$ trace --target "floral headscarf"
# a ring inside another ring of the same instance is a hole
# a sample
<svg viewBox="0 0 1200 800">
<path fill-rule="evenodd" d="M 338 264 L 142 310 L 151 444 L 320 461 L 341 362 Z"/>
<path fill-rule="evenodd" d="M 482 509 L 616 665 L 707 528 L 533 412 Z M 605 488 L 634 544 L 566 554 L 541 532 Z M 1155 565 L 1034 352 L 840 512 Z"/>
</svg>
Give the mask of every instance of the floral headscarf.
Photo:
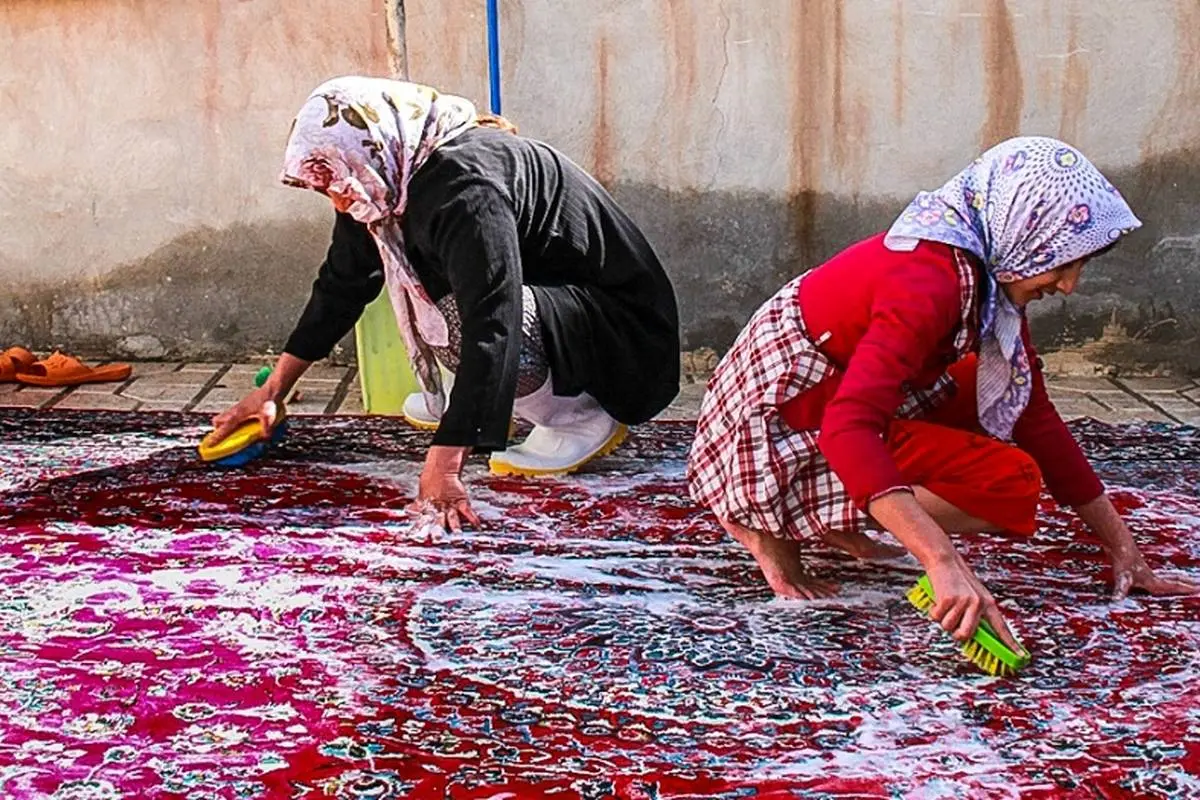
<svg viewBox="0 0 1200 800">
<path fill-rule="evenodd" d="M 470 101 L 415 84 L 369 77 L 343 77 L 323 83 L 311 94 L 294 121 L 287 147 L 281 180 L 289 185 L 323 191 L 347 205 L 346 212 L 367 226 L 380 251 L 388 292 L 406 348 L 431 410 L 440 415 L 445 403 L 440 372 L 431 348 L 447 346 L 449 339 L 445 321 L 414 273 L 406 255 L 401 225 L 411 178 L 436 148 L 478 124 L 476 109 Z"/>
<path fill-rule="evenodd" d="M 993 436 L 1008 440 L 1031 395 L 1031 367 L 1020 335 L 1025 311 L 1015 306 L 997 286 L 1041 274 L 1100 251 L 1142 224 L 1114 186 L 1076 148 L 1048 137 L 1019 137 L 993 147 L 937 191 L 919 193 L 888 231 L 884 245 L 895 251 L 912 251 L 919 240 L 936 241 L 969 251 L 986 266 L 988 285 L 981 321 L 977 401 L 980 423 Z"/>
</svg>

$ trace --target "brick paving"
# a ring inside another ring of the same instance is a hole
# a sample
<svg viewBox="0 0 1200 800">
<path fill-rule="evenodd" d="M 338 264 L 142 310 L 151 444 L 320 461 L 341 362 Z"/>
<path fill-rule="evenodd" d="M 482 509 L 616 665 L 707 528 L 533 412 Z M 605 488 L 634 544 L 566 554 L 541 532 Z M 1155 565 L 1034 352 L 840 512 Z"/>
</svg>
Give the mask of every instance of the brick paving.
<svg viewBox="0 0 1200 800">
<path fill-rule="evenodd" d="M 97 384 L 59 390 L 24 387 L 17 384 L 0 384 L 0 406 L 48 409 L 182 411 L 216 413 L 234 402 L 252 387 L 254 374 L 267 362 L 228 364 L 217 363 L 145 362 L 135 363 L 132 377 L 123 383 Z M 1051 397 L 1065 418 L 1092 417 L 1107 422 L 1154 421 L 1200 425 L 1200 382 L 1184 378 L 1144 377 L 1046 377 Z M 355 368 L 320 363 L 313 366 L 296 388 L 298 393 L 289 404 L 290 414 L 363 414 L 362 400 Z M 704 373 L 687 371 L 690 364 L 685 359 L 685 380 L 678 398 L 658 418 L 688 421 L 696 417 L 704 387 Z"/>
</svg>

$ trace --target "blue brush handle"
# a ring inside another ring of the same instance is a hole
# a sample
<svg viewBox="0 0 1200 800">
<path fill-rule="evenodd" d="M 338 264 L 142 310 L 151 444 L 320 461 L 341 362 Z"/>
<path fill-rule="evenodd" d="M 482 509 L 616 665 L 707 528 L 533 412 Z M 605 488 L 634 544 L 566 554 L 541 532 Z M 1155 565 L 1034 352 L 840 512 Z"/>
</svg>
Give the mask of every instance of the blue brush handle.
<svg viewBox="0 0 1200 800">
<path fill-rule="evenodd" d="M 216 466 L 224 468 L 233 468 L 240 467 L 265 455 L 269 445 L 277 444 L 283 440 L 286 436 L 289 421 L 285 420 L 273 429 L 271 437 L 268 441 L 259 441 L 225 458 L 212 462 Z"/>
<path fill-rule="evenodd" d="M 487 22 L 490 95 L 491 113 L 501 115 L 501 84 L 500 61 L 499 20 L 498 0 L 487 0 Z"/>
</svg>

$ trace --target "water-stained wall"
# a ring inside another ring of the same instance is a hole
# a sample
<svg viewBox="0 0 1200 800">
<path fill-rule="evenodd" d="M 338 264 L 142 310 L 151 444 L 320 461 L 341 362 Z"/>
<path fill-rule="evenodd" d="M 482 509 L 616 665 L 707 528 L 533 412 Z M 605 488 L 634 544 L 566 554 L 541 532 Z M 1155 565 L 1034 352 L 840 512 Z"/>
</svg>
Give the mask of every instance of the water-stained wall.
<svg viewBox="0 0 1200 800">
<path fill-rule="evenodd" d="M 1200 349 L 1181 344 L 1200 336 L 1200 0 L 755 0 L 602 0 L 574 7 L 551 0 L 501 0 L 505 112 L 528 134 L 551 141 L 597 175 L 645 226 L 677 282 L 687 346 L 726 345 L 759 302 L 787 279 L 851 242 L 885 227 L 918 189 L 937 187 L 987 146 L 1018 133 L 1056 135 L 1078 144 L 1121 187 L 1147 225 L 1118 251 L 1090 265 L 1080 294 L 1066 305 L 1036 308 L 1036 331 L 1044 345 L 1079 344 L 1099 337 L 1112 312 L 1140 346 L 1109 353 L 1120 360 L 1189 359 L 1200 370 Z M 411 76 L 487 101 L 483 3 L 409 2 L 405 10 Z"/>
<path fill-rule="evenodd" d="M 340 73 L 388 70 L 389 51 L 383 4 L 372 0 L 311 0 L 299 6 L 274 0 L 200 0 L 191 3 L 136 0 L 11 0 L 0 5 L 0 93 L 5 111 L 0 140 L 4 169 L 0 188 L 0 346 L 18 343 L 135 355 L 217 356 L 279 344 L 296 316 L 328 242 L 332 219 L 328 200 L 282 186 L 278 180 L 289 123 L 310 90 L 321 81 Z"/>
<path fill-rule="evenodd" d="M 1089 267 L 1081 292 L 1067 304 L 1038 309 L 1035 328 L 1043 344 L 1076 346 L 1096 339 L 1117 310 L 1112 360 L 1188 362 L 1200 370 L 1200 0 L 604 0 L 567 4 L 551 0 L 501 0 L 505 112 L 527 133 L 557 145 L 600 178 L 641 222 L 667 264 L 680 293 L 685 346 L 726 346 L 754 308 L 782 282 L 855 239 L 884 227 L 917 189 L 936 187 L 987 146 L 1014 133 L 1052 134 L 1077 143 L 1122 188 L 1147 225 L 1117 251 Z M 0 193 L 0 273 L 15 301 L 0 303 L 0 340 L 153 351 L 217 357 L 280 345 L 298 310 L 328 234 L 326 205 L 276 182 L 286 125 L 308 89 L 327 76 L 357 70 L 385 73 L 390 62 L 384 0 L 318 0 L 298 6 L 271 0 L 206 0 L 184 5 L 117 0 L 15 0 L 0 6 L 1 84 L 9 116 L 0 133 L 8 168 Z M 404 53 L 412 77 L 488 103 L 483 1 L 404 0 Z"/>
</svg>

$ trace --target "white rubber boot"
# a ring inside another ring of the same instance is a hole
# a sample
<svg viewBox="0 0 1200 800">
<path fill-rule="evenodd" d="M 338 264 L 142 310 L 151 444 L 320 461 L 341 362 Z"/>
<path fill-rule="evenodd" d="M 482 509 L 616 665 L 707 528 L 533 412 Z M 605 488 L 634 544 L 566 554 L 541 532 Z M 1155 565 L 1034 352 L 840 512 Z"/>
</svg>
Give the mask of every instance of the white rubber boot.
<svg viewBox="0 0 1200 800">
<path fill-rule="evenodd" d="M 553 394 L 552 385 L 549 379 L 544 385 L 530 395 L 516 400 L 514 404 L 515 415 L 535 424 L 534 429 L 522 443 L 491 455 L 489 463 L 492 474 L 504 475 L 542 476 L 563 475 L 573 472 L 592 460 L 612 452 L 627 436 L 627 428 L 607 414 L 589 394 L 582 394 L 576 397 L 560 397 Z"/>
<path fill-rule="evenodd" d="M 440 423 L 440 415 L 435 415 L 429 412 L 423 391 L 409 394 L 402 407 L 402 416 L 407 423 L 414 428 L 425 431 L 436 431 Z"/>
<path fill-rule="evenodd" d="M 431 406 L 437 408 L 437 397 L 430 396 L 427 404 L 425 392 L 419 391 L 408 395 L 402 407 L 402 416 L 409 425 L 417 429 L 427 431 L 436 431 L 440 424 L 441 412 L 435 414 L 429 410 Z M 441 368 L 445 399 L 448 404 L 454 380 L 454 375 Z"/>
</svg>

